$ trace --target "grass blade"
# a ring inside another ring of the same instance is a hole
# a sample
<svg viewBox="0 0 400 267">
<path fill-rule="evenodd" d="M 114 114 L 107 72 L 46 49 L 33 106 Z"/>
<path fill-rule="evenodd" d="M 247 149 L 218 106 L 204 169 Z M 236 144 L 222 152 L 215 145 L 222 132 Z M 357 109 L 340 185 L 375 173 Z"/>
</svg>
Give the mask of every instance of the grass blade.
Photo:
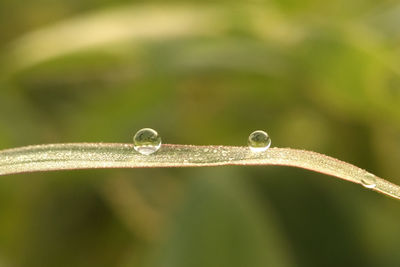
<svg viewBox="0 0 400 267">
<path fill-rule="evenodd" d="M 191 167 L 237 165 L 276 165 L 297 167 L 321 173 L 339 178 L 368 187 L 373 190 L 400 200 L 400 186 L 391 183 L 351 164 L 315 152 L 285 148 L 271 148 L 261 153 L 253 153 L 246 147 L 220 146 L 163 145 L 157 153 L 147 156 L 137 153 L 133 148 L 133 144 L 101 143 L 72 143 L 70 144 L 54 144 L 31 146 L 4 150 L 0 151 L 0 175 L 42 171 L 102 168 L 132 168 L 155 167 Z"/>
</svg>

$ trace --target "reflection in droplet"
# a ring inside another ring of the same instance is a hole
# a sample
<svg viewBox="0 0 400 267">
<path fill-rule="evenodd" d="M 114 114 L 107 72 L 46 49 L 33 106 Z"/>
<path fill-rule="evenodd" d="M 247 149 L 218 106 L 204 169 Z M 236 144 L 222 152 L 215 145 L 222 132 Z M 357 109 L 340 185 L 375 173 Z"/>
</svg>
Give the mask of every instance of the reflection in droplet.
<svg viewBox="0 0 400 267">
<path fill-rule="evenodd" d="M 157 151 L 158 151 L 161 146 L 161 138 L 155 130 L 149 128 L 145 128 L 140 130 L 135 134 L 135 135 L 133 139 L 134 145 L 134 149 L 140 153 L 144 155 L 149 155 Z"/>
<path fill-rule="evenodd" d="M 364 176 L 361 180 L 361 184 L 365 187 L 371 189 L 371 188 L 375 188 L 376 186 L 376 177 L 372 174 L 368 174 Z"/>
<path fill-rule="evenodd" d="M 250 134 L 249 138 L 248 139 L 248 145 L 251 151 L 254 152 L 263 152 L 267 150 L 270 147 L 271 143 L 271 139 L 267 133 L 263 131 L 259 130 L 257 130 Z"/>
</svg>

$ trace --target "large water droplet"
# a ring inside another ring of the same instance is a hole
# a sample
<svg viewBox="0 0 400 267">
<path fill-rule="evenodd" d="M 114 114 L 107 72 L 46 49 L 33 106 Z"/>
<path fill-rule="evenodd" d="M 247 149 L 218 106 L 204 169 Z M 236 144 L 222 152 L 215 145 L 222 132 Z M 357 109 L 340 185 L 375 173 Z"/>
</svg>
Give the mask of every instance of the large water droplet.
<svg viewBox="0 0 400 267">
<path fill-rule="evenodd" d="M 134 149 L 140 153 L 144 155 L 149 155 L 157 151 L 158 151 L 161 146 L 161 138 L 155 130 L 149 128 L 145 128 L 140 130 L 135 134 L 135 135 L 133 139 L 134 145 Z"/>
<path fill-rule="evenodd" d="M 372 174 L 366 174 L 361 180 L 361 184 L 365 187 L 371 189 L 376 187 L 376 177 Z"/>
<path fill-rule="evenodd" d="M 270 147 L 271 143 L 271 139 L 267 133 L 263 131 L 259 130 L 257 130 L 250 134 L 249 138 L 248 139 L 248 145 L 251 151 L 254 152 L 263 152 L 267 150 Z"/>
</svg>

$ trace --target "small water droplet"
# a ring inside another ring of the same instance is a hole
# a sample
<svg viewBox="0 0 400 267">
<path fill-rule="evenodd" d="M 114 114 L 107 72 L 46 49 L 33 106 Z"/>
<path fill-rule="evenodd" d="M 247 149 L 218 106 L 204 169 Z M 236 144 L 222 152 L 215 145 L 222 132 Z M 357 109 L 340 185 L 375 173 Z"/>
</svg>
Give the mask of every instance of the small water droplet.
<svg viewBox="0 0 400 267">
<path fill-rule="evenodd" d="M 249 138 L 248 139 L 248 145 L 251 151 L 254 152 L 263 152 L 267 150 L 270 147 L 271 143 L 271 139 L 267 133 L 263 131 L 259 130 L 257 130 L 250 134 Z"/>
<path fill-rule="evenodd" d="M 161 146 L 161 138 L 155 130 L 149 128 L 145 128 L 140 130 L 135 134 L 135 135 L 133 139 L 134 145 L 134 149 L 141 154 L 145 155 L 149 155 L 157 151 L 158 151 Z"/>
<path fill-rule="evenodd" d="M 376 187 L 376 177 L 372 174 L 368 174 L 364 176 L 361 180 L 361 184 L 365 187 L 371 189 Z"/>
</svg>

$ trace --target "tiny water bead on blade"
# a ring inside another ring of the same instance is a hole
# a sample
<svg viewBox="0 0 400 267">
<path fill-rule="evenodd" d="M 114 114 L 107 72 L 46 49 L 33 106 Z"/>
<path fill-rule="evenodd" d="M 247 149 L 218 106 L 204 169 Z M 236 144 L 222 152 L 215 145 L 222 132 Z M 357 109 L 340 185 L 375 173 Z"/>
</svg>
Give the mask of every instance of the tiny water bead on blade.
<svg viewBox="0 0 400 267">
<path fill-rule="evenodd" d="M 161 145 L 161 138 L 155 130 L 149 128 L 145 128 L 138 131 L 133 138 L 134 145 L 134 149 L 141 154 L 145 155 L 149 155 L 154 153 L 160 149 Z"/>
<path fill-rule="evenodd" d="M 376 187 L 376 179 L 374 175 L 372 174 L 368 174 L 364 176 L 361 180 L 361 184 L 366 188 L 367 188 L 371 189 Z"/>
<path fill-rule="evenodd" d="M 248 145 L 251 151 L 254 152 L 263 152 L 267 150 L 270 147 L 271 143 L 271 139 L 267 133 L 263 131 L 259 130 L 257 130 L 250 134 L 249 138 L 248 139 Z"/>
</svg>

